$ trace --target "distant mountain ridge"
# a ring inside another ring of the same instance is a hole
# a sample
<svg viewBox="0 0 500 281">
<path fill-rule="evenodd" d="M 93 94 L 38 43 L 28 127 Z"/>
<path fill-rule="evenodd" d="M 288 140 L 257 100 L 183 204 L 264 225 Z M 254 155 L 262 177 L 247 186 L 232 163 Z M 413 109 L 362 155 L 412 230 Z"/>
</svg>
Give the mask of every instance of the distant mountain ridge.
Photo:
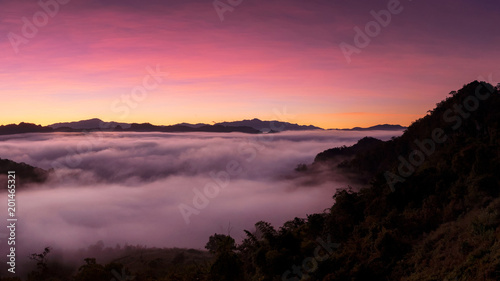
<svg viewBox="0 0 500 281">
<path fill-rule="evenodd" d="M 329 129 L 332 130 L 336 130 L 355 131 L 360 131 L 379 130 L 386 130 L 390 131 L 393 130 L 395 131 L 400 130 L 404 130 L 408 128 L 400 125 L 386 124 L 380 124 L 382 125 L 377 125 L 369 127 L 364 128 L 360 127 L 356 127 L 349 129 L 343 128 L 345 129 Z"/>
<path fill-rule="evenodd" d="M 26 133 L 39 133 L 62 132 L 77 132 L 100 131 L 111 132 L 115 131 L 120 132 L 227 132 L 237 132 L 255 134 L 261 133 L 262 132 L 251 127 L 241 126 L 204 125 L 196 128 L 181 125 L 161 126 L 155 125 L 148 123 L 136 123 L 128 124 L 113 122 L 104 122 L 99 119 L 91 119 L 75 122 L 59 123 L 48 126 L 44 126 L 27 123 L 13 124 L 0 126 L 0 135 L 4 135 Z"/>
<path fill-rule="evenodd" d="M 228 122 L 224 122 L 218 123 L 215 125 L 230 126 L 246 126 L 254 128 L 261 131 L 272 131 L 277 132 L 275 131 L 300 130 L 323 130 L 323 128 L 318 127 L 311 125 L 300 125 L 292 123 L 286 122 L 276 121 L 278 120 L 265 121 L 255 118 L 254 119 Z"/>
<path fill-rule="evenodd" d="M 180 123 L 173 125 L 166 126 L 162 125 L 161 126 L 151 125 L 152 126 L 168 128 L 177 128 L 182 130 L 180 131 L 189 131 L 187 128 L 199 129 L 203 128 L 207 129 L 212 126 L 221 127 L 249 127 L 259 131 L 267 132 L 271 131 L 275 132 L 279 131 L 294 130 L 323 130 L 322 128 L 311 125 L 301 125 L 273 120 L 274 121 L 265 121 L 255 118 L 254 119 L 237 121 L 216 123 L 213 125 L 202 123 L 193 124 L 189 123 Z M 106 129 L 113 129 L 119 126 L 123 129 L 137 128 L 137 123 L 131 123 L 105 122 L 97 118 L 72 122 L 67 122 L 55 123 L 47 126 L 55 129 L 68 128 L 77 130 Z M 150 123 L 142 123 L 146 125 Z"/>
<path fill-rule="evenodd" d="M 255 134 L 260 133 L 275 133 L 283 131 L 325 130 L 322 128 L 311 125 L 302 125 L 274 120 L 270 121 L 266 121 L 255 118 L 250 120 L 246 120 L 216 123 L 212 125 L 203 123 L 192 124 L 188 123 L 181 123 L 173 125 L 155 125 L 148 123 L 134 123 L 106 122 L 97 118 L 70 122 L 60 122 L 45 126 L 22 122 L 18 124 L 0 125 L 0 135 L 27 133 L 54 132 L 79 132 L 95 130 L 106 131 L 112 131 L 167 132 L 236 132 L 251 133 Z M 327 129 L 331 130 L 362 131 L 375 130 L 402 130 L 407 128 L 405 126 L 384 124 L 366 128 L 356 127 L 349 129 Z"/>
<path fill-rule="evenodd" d="M 209 126 L 244 127 L 250 127 L 256 130 L 263 131 L 291 131 L 308 130 L 324 130 L 323 128 L 312 125 L 300 125 L 293 123 L 271 120 L 268 121 L 256 118 L 237 121 L 215 123 L 214 125 L 203 123 L 199 123 L 193 124 L 185 122 L 167 126 L 161 125 L 158 127 L 175 127 L 179 128 L 186 127 L 197 129 Z M 113 129 L 119 126 L 123 129 L 127 129 L 131 128 L 133 123 L 106 122 L 97 118 L 71 122 L 64 122 L 56 123 L 46 126 L 55 129 L 68 128 L 80 130 L 103 129 Z M 360 127 L 336 129 L 327 129 L 330 130 L 362 131 L 375 130 L 403 130 L 408 128 L 400 125 L 388 124 L 381 124 L 369 127 Z M 146 125 L 150 123 L 142 123 Z"/>
<path fill-rule="evenodd" d="M 199 123 L 195 124 L 187 123 L 184 122 L 184 123 L 175 124 L 177 125 L 189 127 L 194 128 L 199 128 L 204 126 L 208 126 L 210 124 L 203 123 Z"/>
<path fill-rule="evenodd" d="M 127 123 L 109 122 L 105 122 L 100 119 L 96 118 L 91 119 L 72 122 L 67 122 L 55 123 L 47 126 L 56 129 L 62 128 L 81 129 L 87 129 L 108 128 L 114 128 L 118 126 L 119 126 L 124 129 L 130 128 L 132 126 L 131 125 Z"/>
<path fill-rule="evenodd" d="M 22 122 L 18 124 L 14 124 L 4 125 L 0 126 L 0 135 L 14 134 L 25 133 L 35 133 L 52 132 L 53 130 L 52 128 L 48 127 L 42 127 L 44 126 L 28 123 Z"/>
</svg>

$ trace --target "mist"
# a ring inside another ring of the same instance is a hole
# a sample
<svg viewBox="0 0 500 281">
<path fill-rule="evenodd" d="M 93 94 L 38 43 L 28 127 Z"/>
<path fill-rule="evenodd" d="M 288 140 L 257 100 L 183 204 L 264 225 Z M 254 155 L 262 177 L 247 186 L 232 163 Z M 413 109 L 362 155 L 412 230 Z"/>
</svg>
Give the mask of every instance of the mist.
<svg viewBox="0 0 500 281">
<path fill-rule="evenodd" d="M 63 249 L 83 248 L 102 240 L 107 247 L 118 244 L 143 245 L 150 247 L 185 247 L 202 249 L 213 233 L 231 234 L 238 242 L 244 237 L 244 229 L 253 230 L 256 222 L 263 220 L 277 226 L 291 219 L 322 211 L 333 204 L 332 196 L 336 189 L 349 185 L 342 177 L 316 180 L 314 185 L 303 186 L 298 178 L 293 176 L 295 167 L 301 163 L 311 164 L 317 153 L 329 148 L 356 143 L 361 137 L 370 136 L 386 140 L 402 132 L 381 131 L 349 132 L 345 131 L 305 131 L 274 134 L 253 135 L 238 133 L 87 133 L 21 134 L 23 135 L 0 136 L 0 157 L 54 171 L 46 183 L 27 186 L 19 190 L 16 197 L 18 211 L 17 247 L 19 252 L 34 253 L 47 246 Z M 7 193 L 1 193 L 1 201 L 6 202 Z M 1 212 L 0 219 L 6 219 L 6 212 Z M 22 181 L 23 174 L 17 174 L 18 181 Z"/>
</svg>

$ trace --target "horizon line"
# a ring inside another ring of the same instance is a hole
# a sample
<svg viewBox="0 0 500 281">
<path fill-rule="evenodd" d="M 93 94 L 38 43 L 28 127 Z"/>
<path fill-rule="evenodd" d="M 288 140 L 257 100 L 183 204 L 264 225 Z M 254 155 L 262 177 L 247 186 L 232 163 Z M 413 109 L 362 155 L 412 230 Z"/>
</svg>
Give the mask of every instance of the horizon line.
<svg viewBox="0 0 500 281">
<path fill-rule="evenodd" d="M 400 124 L 391 124 L 387 123 L 381 124 L 379 123 L 367 126 L 355 126 L 348 128 L 325 128 L 321 127 L 311 124 L 303 124 L 277 120 L 264 120 L 259 118 L 243 119 L 239 120 L 227 121 L 216 122 L 212 121 L 211 123 L 197 122 L 195 123 L 185 122 L 166 124 L 154 124 L 150 122 L 130 122 L 108 121 L 104 121 L 103 119 L 96 117 L 74 121 L 61 121 L 45 125 L 44 124 L 22 121 L 18 123 L 10 123 L 6 124 L 4 123 L 0 124 L 0 126 L 15 125 L 20 125 L 21 123 L 30 124 L 34 124 L 38 126 L 48 127 L 55 124 L 66 123 L 73 123 L 85 121 L 96 120 L 106 123 L 131 124 L 150 124 L 156 126 L 170 126 L 187 124 L 192 125 L 198 125 L 202 124 L 211 126 L 220 124 L 221 123 L 226 123 L 246 121 L 258 120 L 262 122 L 278 122 L 292 124 L 300 126 L 312 126 L 318 128 L 322 130 L 341 130 L 361 128 L 369 128 L 377 126 L 399 126 L 403 128 L 407 128 L 409 126 L 404 126 Z"/>
</svg>

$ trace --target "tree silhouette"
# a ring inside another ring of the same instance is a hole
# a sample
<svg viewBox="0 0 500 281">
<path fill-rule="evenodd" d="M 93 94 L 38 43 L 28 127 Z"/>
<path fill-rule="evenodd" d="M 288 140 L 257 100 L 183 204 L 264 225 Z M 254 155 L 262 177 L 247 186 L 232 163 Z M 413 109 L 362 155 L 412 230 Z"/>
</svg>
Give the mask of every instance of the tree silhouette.
<svg viewBox="0 0 500 281">
<path fill-rule="evenodd" d="M 215 234 L 210 236 L 209 240 L 205 247 L 210 253 L 214 254 L 216 258 L 210 269 L 209 273 L 211 280 L 234 281 L 243 280 L 243 273 L 241 260 L 235 252 L 236 248 L 235 240 L 231 237 L 227 235 Z"/>
</svg>

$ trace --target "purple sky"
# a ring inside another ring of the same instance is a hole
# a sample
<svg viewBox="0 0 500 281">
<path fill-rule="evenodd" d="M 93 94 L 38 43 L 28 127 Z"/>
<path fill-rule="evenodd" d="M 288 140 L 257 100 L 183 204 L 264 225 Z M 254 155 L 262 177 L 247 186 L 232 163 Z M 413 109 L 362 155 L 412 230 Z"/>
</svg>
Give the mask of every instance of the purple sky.
<svg viewBox="0 0 500 281">
<path fill-rule="evenodd" d="M 475 79 L 499 81 L 500 33 L 497 28 L 500 3 L 492 0 L 470 1 L 361 1 L 333 0 L 299 1 L 295 0 L 257 1 L 244 1 L 219 16 L 212 1 L 123 1 L 71 0 L 64 4 L 52 1 L 59 9 L 49 16 L 36 1 L 1 1 L 0 18 L 0 91 L 3 95 L 0 109 L 3 124 L 25 121 L 47 125 L 51 123 L 97 117 L 107 121 L 144 122 L 167 124 L 182 122 L 218 122 L 249 118 L 278 119 L 274 111 L 285 108 L 294 116 L 294 120 L 284 120 L 330 128 L 374 125 L 378 123 L 399 123 L 405 125 L 422 116 L 448 93 Z M 363 30 L 375 19 L 370 11 L 378 12 L 392 9 L 391 20 L 376 30 L 368 45 L 358 48 L 354 42 L 357 27 Z M 359 50 L 346 58 L 340 47 L 341 43 L 349 44 Z M 162 72 L 155 77 L 148 77 L 148 68 Z M 149 79 L 149 88 L 144 92 L 139 91 L 145 80 Z M 25 27 L 32 24 L 37 24 L 35 32 Z"/>
</svg>

